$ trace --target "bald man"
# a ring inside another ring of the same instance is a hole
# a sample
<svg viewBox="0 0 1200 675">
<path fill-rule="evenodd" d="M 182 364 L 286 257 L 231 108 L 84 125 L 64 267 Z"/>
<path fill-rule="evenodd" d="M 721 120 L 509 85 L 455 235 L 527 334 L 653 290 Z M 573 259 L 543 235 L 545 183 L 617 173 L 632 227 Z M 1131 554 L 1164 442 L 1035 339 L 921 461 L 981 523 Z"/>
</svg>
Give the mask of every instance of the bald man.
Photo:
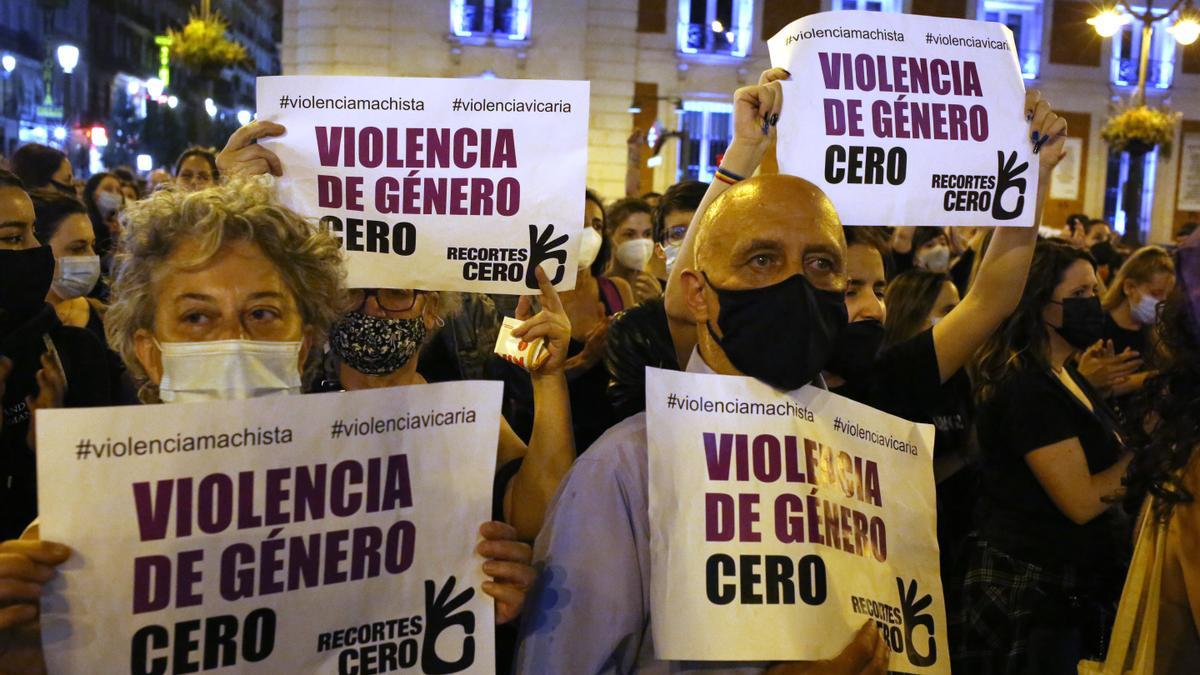
<svg viewBox="0 0 1200 675">
<path fill-rule="evenodd" d="M 577 461 L 555 501 L 535 547 L 535 558 L 543 572 L 527 603 L 517 670 L 527 673 L 671 672 L 794 673 L 885 673 L 888 650 L 869 621 L 835 660 L 812 664 L 665 662 L 655 657 L 650 612 L 650 555 L 646 415 L 642 412 L 613 427 Z M 818 375 L 847 312 L 842 300 L 846 247 L 837 213 L 821 191 L 805 180 L 786 176 L 767 176 L 743 181 L 717 198 L 696 225 L 695 263 L 682 274 L 687 306 L 699 340 L 688 366 L 688 371 L 753 376 L 780 388 L 798 388 Z"/>
</svg>

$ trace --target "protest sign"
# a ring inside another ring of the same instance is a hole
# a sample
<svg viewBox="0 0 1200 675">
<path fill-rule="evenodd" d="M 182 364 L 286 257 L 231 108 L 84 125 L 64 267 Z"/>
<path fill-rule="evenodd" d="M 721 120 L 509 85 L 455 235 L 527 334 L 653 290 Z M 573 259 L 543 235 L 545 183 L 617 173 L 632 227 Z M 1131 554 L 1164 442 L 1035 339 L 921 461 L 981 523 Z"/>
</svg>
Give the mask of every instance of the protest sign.
<svg viewBox="0 0 1200 675">
<path fill-rule="evenodd" d="M 540 264 L 559 290 L 574 288 L 578 239 L 582 231 L 586 172 L 589 83 L 560 81 L 308 76 L 279 76 L 257 78 L 258 117 L 285 125 L 287 132 L 282 138 L 260 141 L 279 156 L 285 171 L 278 187 L 284 203 L 303 215 L 318 219 L 339 237 L 348 257 L 350 286 L 529 294 L 539 289 L 533 271 Z"/>
<path fill-rule="evenodd" d="M 675 660 L 780 661 L 828 659 L 836 656 L 865 621 L 874 620 L 891 650 L 891 670 L 912 673 L 949 673 L 945 612 L 940 582 L 932 462 L 933 426 L 910 423 L 812 386 L 785 395 L 754 379 L 649 369 L 647 379 L 651 552 L 651 613 L 657 658 Z"/>
<path fill-rule="evenodd" d="M 831 198 L 844 225 L 926 226 L 1032 226 L 1038 185 L 1038 167 L 1024 107 L 1024 86 L 1010 29 L 1001 24 L 903 14 L 856 11 L 839 11 L 811 15 L 793 22 L 768 41 L 772 65 L 790 71 L 791 79 L 783 83 L 784 106 L 778 122 L 778 160 L 781 172 L 802 177 L 819 186 Z"/>
<path fill-rule="evenodd" d="M 1179 189 L 1176 209 L 1182 211 L 1200 211 L 1200 133 L 1186 133 L 1183 137 L 1180 167 Z"/>
<path fill-rule="evenodd" d="M 74 552 L 47 588 L 42 604 L 43 645 L 50 672 L 152 674 L 234 668 L 245 673 L 489 673 L 494 671 L 494 611 L 492 599 L 481 592 L 483 560 L 474 553 L 479 525 L 489 519 L 499 420 L 500 384 L 463 382 L 315 395 L 270 397 L 240 401 L 37 411 L 39 496 L 42 538 L 71 545 Z"/>
</svg>

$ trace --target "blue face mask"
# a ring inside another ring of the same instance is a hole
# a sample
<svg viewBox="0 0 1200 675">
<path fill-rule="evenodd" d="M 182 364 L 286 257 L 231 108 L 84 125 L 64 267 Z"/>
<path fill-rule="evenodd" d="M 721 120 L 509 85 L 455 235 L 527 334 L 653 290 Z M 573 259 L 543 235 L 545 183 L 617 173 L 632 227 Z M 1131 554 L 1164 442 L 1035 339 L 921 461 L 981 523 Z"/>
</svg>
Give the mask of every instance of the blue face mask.
<svg viewBox="0 0 1200 675">
<path fill-rule="evenodd" d="M 1132 317 L 1139 325 L 1146 326 L 1153 325 L 1157 319 L 1157 310 L 1159 303 L 1158 299 L 1150 295 L 1144 295 L 1138 303 L 1131 303 L 1131 311 Z"/>
</svg>

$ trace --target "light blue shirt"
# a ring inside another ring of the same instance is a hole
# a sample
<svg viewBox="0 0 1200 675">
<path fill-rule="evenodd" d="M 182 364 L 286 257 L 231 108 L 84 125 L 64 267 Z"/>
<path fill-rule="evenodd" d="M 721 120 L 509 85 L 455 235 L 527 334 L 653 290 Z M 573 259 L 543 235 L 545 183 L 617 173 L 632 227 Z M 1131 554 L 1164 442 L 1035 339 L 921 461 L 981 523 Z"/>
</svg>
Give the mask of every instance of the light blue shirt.
<svg viewBox="0 0 1200 675">
<path fill-rule="evenodd" d="M 516 667 L 519 673 L 587 675 L 594 673 L 762 673 L 770 664 L 662 661 L 655 656 L 650 617 L 650 545 L 648 507 L 648 471 L 646 415 L 642 413 L 626 419 L 607 431 L 578 459 L 560 487 L 535 544 L 534 558 L 541 575 L 527 600 Z M 712 372 L 697 353 L 692 353 L 687 372 Z"/>
</svg>

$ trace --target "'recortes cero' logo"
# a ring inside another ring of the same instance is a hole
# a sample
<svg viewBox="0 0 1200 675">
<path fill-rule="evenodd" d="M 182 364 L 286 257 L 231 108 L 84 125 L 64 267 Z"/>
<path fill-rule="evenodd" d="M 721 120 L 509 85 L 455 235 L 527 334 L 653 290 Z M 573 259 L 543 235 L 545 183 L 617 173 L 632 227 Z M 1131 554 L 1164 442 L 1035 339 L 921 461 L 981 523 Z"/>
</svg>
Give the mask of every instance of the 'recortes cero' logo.
<svg viewBox="0 0 1200 675">
<path fill-rule="evenodd" d="M 934 600 L 930 594 L 921 595 L 915 578 L 906 584 L 904 579 L 897 577 L 898 601 L 896 605 L 856 596 L 851 598 L 851 607 L 854 612 L 874 619 L 878 630 L 891 651 L 904 656 L 913 667 L 924 668 L 934 665 L 938 660 L 935 617 L 928 611 Z M 923 629 L 924 635 L 920 634 L 919 629 Z M 923 638 L 925 645 L 919 644 Z"/>
<path fill-rule="evenodd" d="M 548 272 L 552 284 L 559 284 L 566 274 L 567 251 L 563 248 L 570 237 L 566 234 L 555 237 L 555 226 L 549 223 L 541 230 L 537 225 L 529 224 L 529 248 L 465 247 L 447 247 L 447 260 L 463 261 L 462 278 L 468 281 L 496 281 L 523 282 L 525 287 L 536 290 L 538 286 L 534 270 L 544 262 L 553 261 L 558 263 L 552 273 Z"/>
<path fill-rule="evenodd" d="M 476 663 L 475 633 L 478 628 L 474 611 L 462 609 L 475 596 L 475 590 L 468 586 L 455 594 L 456 577 L 450 576 L 439 590 L 434 580 L 425 580 L 425 616 L 417 615 L 372 622 L 320 634 L 318 638 L 318 652 L 337 651 L 337 672 L 341 675 L 383 674 L 402 671 L 419 672 L 429 675 L 447 675 L 467 670 Z"/>
<path fill-rule="evenodd" d="M 943 210 L 947 212 L 990 212 L 995 220 L 1012 220 L 1018 218 L 1024 211 L 1027 182 L 1023 175 L 1029 167 L 1028 161 L 1016 166 L 1017 155 L 1015 151 L 1006 155 L 1003 151 L 997 151 L 997 172 L 993 175 L 933 174 L 931 182 L 931 188 L 943 190 Z M 1006 201 L 1012 204 L 1011 208 L 1006 207 Z M 1010 194 L 1016 192 L 1015 199 Z"/>
</svg>

